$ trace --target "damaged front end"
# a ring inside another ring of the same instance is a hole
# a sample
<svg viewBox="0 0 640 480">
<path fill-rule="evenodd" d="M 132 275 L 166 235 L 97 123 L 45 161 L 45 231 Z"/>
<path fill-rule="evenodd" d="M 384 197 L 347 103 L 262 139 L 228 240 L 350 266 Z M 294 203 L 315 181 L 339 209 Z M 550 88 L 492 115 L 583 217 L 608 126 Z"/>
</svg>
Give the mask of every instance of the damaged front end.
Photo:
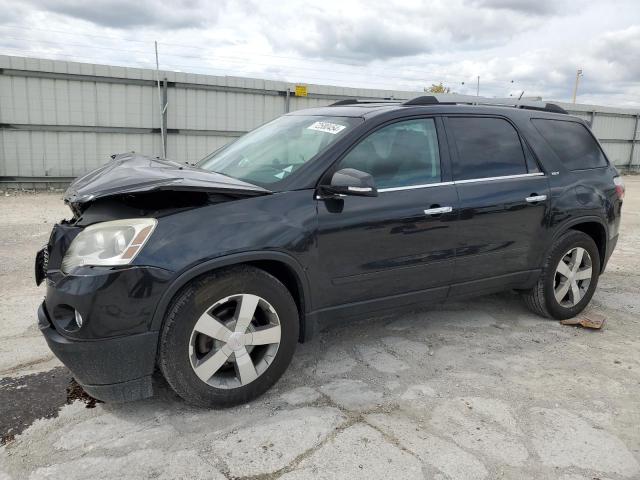
<svg viewBox="0 0 640 480">
<path fill-rule="evenodd" d="M 35 267 L 35 276 L 36 284 L 39 285 L 48 277 L 54 283 L 62 274 L 61 267 L 64 256 L 71 243 L 81 231 L 81 227 L 70 224 L 67 220 L 63 220 L 61 223 L 55 224 L 50 235 L 48 243 L 36 254 Z"/>
<path fill-rule="evenodd" d="M 37 253 L 35 264 L 35 279 L 38 286 L 47 278 L 55 283 L 64 273 L 61 268 L 64 256 L 75 237 L 85 228 L 98 223 L 130 218 L 158 218 L 193 208 L 272 193 L 264 188 L 223 175 L 171 161 L 130 153 L 114 155 L 112 161 L 77 179 L 69 186 L 63 197 L 72 212 L 72 218 L 55 225 L 47 245 Z"/>
<path fill-rule="evenodd" d="M 151 376 L 154 371 L 158 332 L 150 328 L 156 307 L 176 274 L 171 268 L 135 261 L 160 223 L 172 221 L 167 217 L 181 212 L 220 203 L 272 193 L 265 189 L 221 175 L 163 160 L 132 154 L 118 155 L 106 165 L 74 181 L 64 195 L 64 200 L 71 208 L 73 215 L 69 220 L 63 220 L 54 226 L 47 244 L 35 257 L 35 277 L 37 285 L 46 281 L 46 296 L 38 311 L 38 324 L 51 350 L 72 372 L 79 384 L 94 397 L 108 401 L 121 401 L 147 397 L 152 394 Z M 160 236 L 156 241 L 162 244 L 164 239 Z"/>
<path fill-rule="evenodd" d="M 195 193 L 197 198 L 201 199 L 203 195 L 214 194 L 225 196 L 230 199 L 269 194 L 270 190 L 220 174 L 204 170 L 188 165 L 132 153 L 127 153 L 114 156 L 112 161 L 77 179 L 71 184 L 65 193 L 64 200 L 71 208 L 75 216 L 80 216 L 85 207 L 103 198 L 132 195 L 136 197 L 146 193 L 163 192 L 163 195 L 157 195 L 147 198 L 146 207 L 158 206 L 155 202 L 162 201 L 165 192 L 182 193 L 174 196 L 171 200 L 189 204 L 189 192 Z M 166 206 L 166 201 L 160 207 Z"/>
</svg>

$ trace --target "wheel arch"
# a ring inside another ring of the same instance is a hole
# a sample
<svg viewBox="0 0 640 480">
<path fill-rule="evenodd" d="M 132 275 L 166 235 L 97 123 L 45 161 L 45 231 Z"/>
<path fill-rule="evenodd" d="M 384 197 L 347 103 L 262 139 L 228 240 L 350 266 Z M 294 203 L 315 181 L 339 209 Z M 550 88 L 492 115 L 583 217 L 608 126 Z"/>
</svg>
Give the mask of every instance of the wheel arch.
<svg viewBox="0 0 640 480">
<path fill-rule="evenodd" d="M 224 267 L 230 267 L 240 265 L 249 265 L 263 270 L 277 278 L 289 290 L 298 308 L 300 319 L 300 342 L 310 339 L 314 330 L 312 325 L 308 325 L 306 313 L 310 311 L 311 307 L 310 290 L 307 277 L 303 268 L 296 259 L 286 253 L 271 251 L 253 251 L 219 257 L 199 264 L 181 273 L 171 284 L 163 294 L 155 310 L 150 327 L 151 331 L 159 331 L 162 327 L 166 313 L 172 301 L 184 286 L 196 278 Z"/>
<path fill-rule="evenodd" d="M 554 237 L 554 241 L 560 236 L 570 230 L 575 230 L 580 231 L 590 236 L 596 244 L 600 257 L 600 267 L 601 271 L 604 269 L 606 257 L 608 236 L 608 232 L 606 224 L 599 217 L 593 216 L 576 218 L 568 222 L 559 229 Z"/>
</svg>

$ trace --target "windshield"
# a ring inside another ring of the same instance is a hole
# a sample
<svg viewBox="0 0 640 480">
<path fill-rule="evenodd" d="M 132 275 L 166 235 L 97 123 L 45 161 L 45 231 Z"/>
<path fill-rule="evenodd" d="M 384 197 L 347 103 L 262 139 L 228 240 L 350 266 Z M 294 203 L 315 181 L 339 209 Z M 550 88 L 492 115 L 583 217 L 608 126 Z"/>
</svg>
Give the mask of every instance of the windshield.
<svg viewBox="0 0 640 480">
<path fill-rule="evenodd" d="M 219 173 L 248 182 L 264 186 L 279 182 L 290 175 L 317 154 L 324 150 L 362 120 L 361 118 L 343 117 L 313 116 L 290 115 L 280 117 L 252 131 L 233 142 L 202 159 L 197 166 L 203 169 Z"/>
</svg>

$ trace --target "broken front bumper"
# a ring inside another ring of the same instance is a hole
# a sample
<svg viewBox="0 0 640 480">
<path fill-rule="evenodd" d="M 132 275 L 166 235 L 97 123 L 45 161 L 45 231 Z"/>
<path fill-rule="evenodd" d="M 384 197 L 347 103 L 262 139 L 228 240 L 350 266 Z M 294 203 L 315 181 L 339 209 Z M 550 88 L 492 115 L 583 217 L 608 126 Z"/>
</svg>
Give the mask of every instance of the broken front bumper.
<svg viewBox="0 0 640 480">
<path fill-rule="evenodd" d="M 94 340 L 75 340 L 61 335 L 52 324 L 44 301 L 38 309 L 38 320 L 39 326 L 50 348 L 57 358 L 70 369 L 77 382 L 93 397 L 107 402 L 121 402 L 146 398 L 153 394 L 151 378 L 154 371 L 158 332 L 148 332 L 122 337 Z"/>
<path fill-rule="evenodd" d="M 160 268 L 145 266 L 101 267 L 81 266 L 66 274 L 61 268 L 62 260 L 69 244 L 82 229 L 71 225 L 59 224 L 54 227 L 48 245 L 37 255 L 35 267 L 36 282 L 46 281 L 46 297 L 38 311 L 39 326 L 51 350 L 71 371 L 76 380 L 94 397 L 107 401 L 125 401 L 148 397 L 152 394 L 151 379 L 155 366 L 158 332 L 151 329 L 153 315 L 162 295 L 173 277 L 173 273 Z"/>
</svg>

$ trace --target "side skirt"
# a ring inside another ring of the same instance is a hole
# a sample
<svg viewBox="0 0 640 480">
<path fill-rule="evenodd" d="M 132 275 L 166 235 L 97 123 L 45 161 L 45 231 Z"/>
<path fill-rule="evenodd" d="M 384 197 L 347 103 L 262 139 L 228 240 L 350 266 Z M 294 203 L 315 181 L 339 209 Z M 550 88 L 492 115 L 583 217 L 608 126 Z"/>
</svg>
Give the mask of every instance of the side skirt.
<svg viewBox="0 0 640 480">
<path fill-rule="evenodd" d="M 412 292 L 371 300 L 339 305 L 310 312 L 305 316 L 305 333 L 303 341 L 308 341 L 313 338 L 316 333 L 327 328 L 353 320 L 368 316 L 379 315 L 386 313 L 400 313 L 413 310 L 449 300 L 457 300 L 463 298 L 489 294 L 511 289 L 524 289 L 531 288 L 535 283 L 541 271 L 537 269 L 533 270 L 502 275 L 485 279 L 459 283 L 446 286 Z"/>
</svg>

